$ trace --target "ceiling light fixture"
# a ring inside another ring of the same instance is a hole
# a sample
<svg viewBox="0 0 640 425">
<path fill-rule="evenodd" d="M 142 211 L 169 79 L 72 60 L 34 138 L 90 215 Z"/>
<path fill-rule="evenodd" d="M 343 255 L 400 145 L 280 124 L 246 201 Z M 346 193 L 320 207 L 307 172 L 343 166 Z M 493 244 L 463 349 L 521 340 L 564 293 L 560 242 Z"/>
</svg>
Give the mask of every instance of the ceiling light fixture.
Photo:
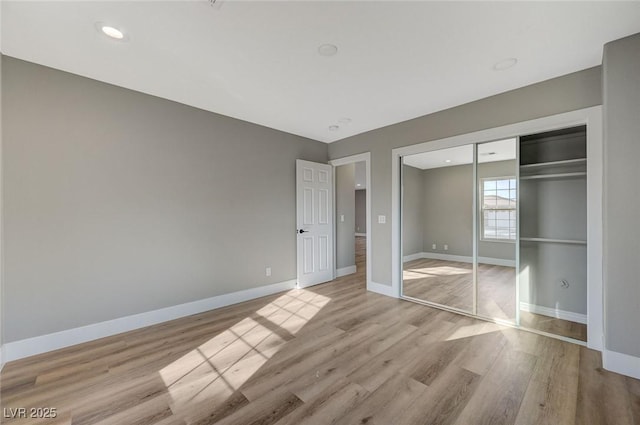
<svg viewBox="0 0 640 425">
<path fill-rule="evenodd" d="M 331 131 L 335 131 L 339 130 L 339 126 L 335 125 L 332 125 L 328 127 L 328 130 Z"/>
<path fill-rule="evenodd" d="M 355 185 L 358 187 L 359 187 L 362 185 L 359 183 Z"/>
<path fill-rule="evenodd" d="M 129 40 L 125 33 L 121 30 L 113 26 L 106 24 L 102 22 L 98 22 L 94 25 L 98 31 L 112 39 L 119 41 L 124 41 Z"/>
<path fill-rule="evenodd" d="M 336 46 L 332 44 L 324 44 L 318 47 L 318 52 L 321 56 L 325 56 L 328 57 L 336 55 L 338 50 L 337 46 Z"/>
<path fill-rule="evenodd" d="M 453 161 L 451 159 L 447 159 L 443 162 L 447 163 L 451 163 Z"/>
<path fill-rule="evenodd" d="M 515 58 L 509 58 L 502 60 L 494 64 L 493 69 L 495 71 L 502 71 L 511 68 L 517 64 L 518 60 Z"/>
</svg>

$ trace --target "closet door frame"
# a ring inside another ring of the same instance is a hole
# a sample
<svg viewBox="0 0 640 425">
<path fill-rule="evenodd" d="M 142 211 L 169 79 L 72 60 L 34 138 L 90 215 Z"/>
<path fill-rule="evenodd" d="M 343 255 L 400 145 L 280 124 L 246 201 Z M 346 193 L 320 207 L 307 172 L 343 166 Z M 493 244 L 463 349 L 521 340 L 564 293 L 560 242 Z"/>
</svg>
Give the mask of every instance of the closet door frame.
<svg viewBox="0 0 640 425">
<path fill-rule="evenodd" d="M 603 287 L 602 279 L 603 237 L 602 205 L 603 189 L 603 150 L 602 105 L 583 109 L 456 136 L 421 143 L 414 145 L 392 149 L 392 218 L 391 222 L 392 244 L 391 251 L 392 271 L 391 294 L 398 298 L 402 298 L 402 279 L 401 186 L 402 157 L 409 155 L 466 145 L 518 137 L 525 134 L 531 134 L 583 125 L 587 125 L 587 259 L 587 347 L 602 351 L 604 344 Z M 569 338 L 553 335 L 553 337 L 574 342 L 578 341 Z M 516 267 L 519 267 L 519 252 L 516 252 Z M 519 296 L 518 280 L 516 277 L 516 292 Z M 519 322 L 518 307 L 516 310 L 517 318 L 515 328 Z M 486 320 L 498 322 L 484 317 L 474 316 Z M 474 270 L 477 256 L 474 251 Z M 474 233 L 474 245 L 478 238 Z M 519 223 L 517 239 L 519 245 Z M 474 281 L 474 293 L 477 288 Z M 477 305 L 474 301 L 474 312 Z"/>
</svg>

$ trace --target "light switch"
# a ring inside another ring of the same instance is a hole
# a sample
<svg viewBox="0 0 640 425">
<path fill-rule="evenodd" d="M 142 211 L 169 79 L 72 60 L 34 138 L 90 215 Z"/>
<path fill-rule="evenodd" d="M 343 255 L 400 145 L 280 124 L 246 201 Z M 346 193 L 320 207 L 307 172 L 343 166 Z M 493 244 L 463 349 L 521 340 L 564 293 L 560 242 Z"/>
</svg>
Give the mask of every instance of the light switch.
<svg viewBox="0 0 640 425">
<path fill-rule="evenodd" d="M 381 224 L 385 224 L 386 222 L 386 216 L 384 215 L 378 215 L 378 223 Z"/>
<path fill-rule="evenodd" d="M 340 221 L 343 222 L 344 222 L 344 218 L 345 216 L 344 215 L 340 215 Z"/>
</svg>

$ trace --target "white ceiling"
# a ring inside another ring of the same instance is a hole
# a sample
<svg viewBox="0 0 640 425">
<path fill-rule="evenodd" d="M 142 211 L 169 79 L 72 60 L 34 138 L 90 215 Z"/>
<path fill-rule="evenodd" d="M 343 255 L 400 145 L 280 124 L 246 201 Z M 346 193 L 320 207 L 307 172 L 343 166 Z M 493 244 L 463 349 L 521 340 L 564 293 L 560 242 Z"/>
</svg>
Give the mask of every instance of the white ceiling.
<svg viewBox="0 0 640 425">
<path fill-rule="evenodd" d="M 424 170 L 429 169 L 469 164 L 473 163 L 473 145 L 470 144 L 461 146 L 416 154 L 403 157 L 403 163 L 410 166 Z M 516 138 L 508 139 L 478 144 L 478 163 L 484 163 L 508 160 L 512 160 L 516 158 Z"/>
<path fill-rule="evenodd" d="M 603 43 L 640 31 L 640 2 L 529 2 L 271 1 L 226 0 L 219 9 L 210 6 L 208 1 L 2 1 L 2 53 L 23 59 L 321 141 L 329 142 L 600 64 Z M 104 22 L 125 30 L 130 40 L 123 43 L 106 38 L 95 29 L 95 22 Z M 518 65 L 505 71 L 493 71 L 493 64 L 510 57 L 518 58 Z M 338 46 L 337 56 L 319 56 L 318 47 L 326 42 Z M 327 130 L 332 125 L 341 126 L 337 132 Z M 349 124 L 339 121 L 349 117 Z"/>
</svg>

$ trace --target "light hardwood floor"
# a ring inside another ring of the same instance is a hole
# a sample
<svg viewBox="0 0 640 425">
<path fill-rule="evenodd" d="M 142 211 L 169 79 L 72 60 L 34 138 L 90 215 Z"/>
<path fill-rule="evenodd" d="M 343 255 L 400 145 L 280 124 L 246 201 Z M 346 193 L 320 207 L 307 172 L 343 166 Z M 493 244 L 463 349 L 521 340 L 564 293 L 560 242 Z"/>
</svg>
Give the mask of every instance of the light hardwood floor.
<svg viewBox="0 0 640 425">
<path fill-rule="evenodd" d="M 6 364 L 0 377 L 3 408 L 56 407 L 59 414 L 55 420 L 3 419 L 6 424 L 115 424 L 120 425 L 167 424 L 296 424 L 388 425 L 429 424 L 472 425 L 476 424 L 623 425 L 640 424 L 640 381 L 601 370 L 599 353 L 579 346 L 365 291 L 363 255 L 361 246 L 357 273 L 306 290 L 294 290 Z"/>
<path fill-rule="evenodd" d="M 419 259 L 404 263 L 403 280 L 403 293 L 407 296 L 448 306 L 471 312 L 473 303 L 472 272 L 472 265 L 468 263 L 431 259 Z M 513 267 L 479 264 L 478 269 L 478 314 L 484 317 L 515 321 L 515 271 Z M 587 335 L 587 325 L 527 312 L 520 310 L 521 326 L 528 328 L 586 341 Z"/>
</svg>

